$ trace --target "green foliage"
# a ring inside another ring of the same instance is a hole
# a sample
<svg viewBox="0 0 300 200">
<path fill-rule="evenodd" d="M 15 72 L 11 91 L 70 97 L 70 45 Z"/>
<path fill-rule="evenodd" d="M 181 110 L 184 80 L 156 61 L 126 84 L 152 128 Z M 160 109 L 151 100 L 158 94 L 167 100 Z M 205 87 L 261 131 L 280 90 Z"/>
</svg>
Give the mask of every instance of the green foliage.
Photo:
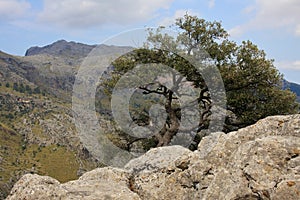
<svg viewBox="0 0 300 200">
<path fill-rule="evenodd" d="M 18 91 L 19 91 L 19 88 L 18 83 L 13 83 L 13 90 Z"/>
<path fill-rule="evenodd" d="M 11 113 L 8 113 L 6 116 L 6 118 L 11 119 L 15 118 L 13 117 L 15 116 Z"/>
<path fill-rule="evenodd" d="M 54 145 L 44 146 L 40 146 L 36 144 L 31 144 L 25 143 L 24 137 L 13 130 L 8 126 L 6 124 L 0 123 L 0 154 L 1 160 L 0 167 L 1 165 L 0 194 L 0 199 L 6 196 L 15 182 L 25 173 L 37 173 L 41 175 L 47 175 L 55 178 L 62 182 L 73 180 L 78 178 L 77 173 L 80 167 L 91 166 L 89 169 L 95 167 L 89 161 L 81 160 L 76 156 L 75 152 L 66 147 Z"/>
<path fill-rule="evenodd" d="M 23 86 L 25 85 L 22 83 L 18 83 L 14 82 L 13 85 L 13 90 L 14 90 L 21 93 L 26 93 L 30 95 L 34 93 L 35 94 L 40 94 L 41 92 L 39 87 L 37 87 L 33 89 L 28 85 Z"/>
<path fill-rule="evenodd" d="M 258 47 L 249 41 L 244 41 L 241 45 L 236 47 L 234 52 L 235 58 L 228 63 L 219 66 L 226 87 L 228 108 L 238 116 L 243 126 L 251 124 L 262 118 L 272 115 L 285 114 L 292 114 L 296 112 L 298 106 L 295 95 L 289 91 L 285 90 L 282 90 L 282 85 L 283 77 L 273 65 L 273 60 L 268 60 L 264 51 L 258 49 Z"/>
<path fill-rule="evenodd" d="M 36 94 L 40 94 L 41 92 L 41 91 L 39 87 L 35 87 L 37 88 L 34 88 L 33 93 Z"/>
<path fill-rule="evenodd" d="M 198 48 L 204 49 L 210 56 L 218 67 L 222 76 L 225 86 L 227 98 L 228 109 L 232 111 L 237 115 L 239 123 L 238 126 L 242 127 L 253 123 L 260 119 L 270 115 L 287 114 L 292 114 L 297 113 L 298 107 L 295 95 L 286 90 L 282 90 L 282 85 L 283 77 L 273 65 L 273 60 L 267 59 L 264 51 L 259 49 L 256 45 L 249 41 L 243 41 L 241 45 L 238 45 L 234 42 L 228 40 L 228 35 L 219 22 L 208 22 L 203 19 L 199 19 L 194 16 L 185 15 L 184 17 L 177 19 L 175 25 L 179 28 L 180 32 L 179 36 L 171 41 L 170 37 L 165 36 L 158 32 L 150 34 L 150 38 L 149 42 L 153 44 L 157 48 L 164 48 L 171 45 L 165 45 L 165 43 L 169 44 L 173 44 L 172 48 L 176 47 L 177 51 L 185 52 L 196 55 Z M 191 74 L 195 74 L 194 71 L 191 70 Z M 195 78 L 193 82 L 197 82 Z"/>
<path fill-rule="evenodd" d="M 28 94 L 32 94 L 32 90 L 30 86 L 28 85 L 25 86 L 25 90 Z"/>
<path fill-rule="evenodd" d="M 239 127 L 243 127 L 253 123 L 260 119 L 270 115 L 287 114 L 297 113 L 298 109 L 298 105 L 296 102 L 296 96 L 288 90 L 282 90 L 282 85 L 283 77 L 274 66 L 272 60 L 266 58 L 266 53 L 250 41 L 244 41 L 239 45 L 228 39 L 228 34 L 222 26 L 220 22 L 210 22 L 195 16 L 186 15 L 176 20 L 174 27 L 180 32 L 176 37 L 163 33 L 164 29 L 163 26 L 156 30 L 150 30 L 148 39 L 145 48 L 136 50 L 129 54 L 118 59 L 113 63 L 115 69 L 110 80 L 105 82 L 107 95 L 109 94 L 119 78 L 138 64 L 147 63 L 162 63 L 176 70 L 194 84 L 194 87 L 200 88 L 206 95 L 199 96 L 199 109 L 203 111 L 201 117 L 202 121 L 198 123 L 200 129 L 205 127 L 209 118 L 211 105 L 210 97 L 210 93 L 215 91 L 209 91 L 201 75 L 187 62 L 181 57 L 176 54 L 169 52 L 175 52 L 186 55 L 184 57 L 192 57 L 196 58 L 205 56 L 198 50 L 205 50 L 218 68 L 222 76 L 226 90 L 228 110 L 232 111 L 238 118 L 234 125 Z M 144 94 L 148 95 L 155 93 L 166 97 L 170 95 L 174 98 L 174 94 L 159 84 L 151 84 L 140 88 Z M 170 120 L 171 111 L 177 111 L 173 101 L 168 112 Z M 152 71 L 157 70 L 153 68 L 145 72 L 145 76 Z M 175 114 L 179 120 L 180 115 Z M 165 93 L 158 91 L 166 91 Z M 168 123 L 175 123 L 175 121 Z"/>
</svg>

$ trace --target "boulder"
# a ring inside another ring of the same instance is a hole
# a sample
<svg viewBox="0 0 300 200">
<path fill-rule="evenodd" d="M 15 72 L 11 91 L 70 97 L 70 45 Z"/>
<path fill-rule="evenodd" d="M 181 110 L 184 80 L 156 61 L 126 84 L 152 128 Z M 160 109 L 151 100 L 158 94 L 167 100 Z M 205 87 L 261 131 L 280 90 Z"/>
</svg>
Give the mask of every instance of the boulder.
<svg viewBox="0 0 300 200">
<path fill-rule="evenodd" d="M 12 194 L 6 199 L 10 200 L 19 199 L 36 200 L 40 199 L 43 200 L 47 199 L 51 200 L 60 199 L 79 199 L 90 200 L 101 199 L 105 200 L 109 199 L 114 200 L 112 199 L 136 200 L 140 199 L 138 195 L 130 190 L 128 186 L 128 182 L 130 175 L 123 170 L 111 168 L 100 168 L 86 173 L 77 180 L 61 184 L 56 180 L 52 178 L 46 176 L 42 176 L 29 174 L 25 175 L 17 182 L 12 190 Z"/>
<path fill-rule="evenodd" d="M 154 148 L 150 150 L 145 154 L 139 158 L 133 159 L 126 164 L 124 168 L 127 170 L 131 171 L 133 173 L 147 172 L 151 172 L 161 170 L 167 168 L 173 168 L 175 167 L 174 162 L 176 159 L 191 152 L 191 151 L 181 146 L 175 145 L 174 146 L 162 147 L 158 148 Z"/>
<path fill-rule="evenodd" d="M 227 134 L 220 132 L 204 137 L 198 146 L 197 150 L 193 152 L 180 146 L 171 146 L 152 149 L 140 157 L 132 160 L 123 169 L 109 168 L 96 169 L 86 173 L 78 180 L 62 184 L 52 178 L 35 175 L 26 175 L 21 178 L 14 187 L 8 199 L 61 199 L 148 199 L 223 199 L 227 200 L 236 199 L 300 199 L 300 115 L 267 117 L 253 125 Z"/>
</svg>

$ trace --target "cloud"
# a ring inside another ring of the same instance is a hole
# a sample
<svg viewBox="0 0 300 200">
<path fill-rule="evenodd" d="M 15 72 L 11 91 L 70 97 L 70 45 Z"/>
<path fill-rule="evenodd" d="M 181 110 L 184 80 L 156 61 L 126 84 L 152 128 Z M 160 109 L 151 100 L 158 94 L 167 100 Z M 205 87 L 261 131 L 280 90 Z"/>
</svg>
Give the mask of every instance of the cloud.
<svg viewBox="0 0 300 200">
<path fill-rule="evenodd" d="M 0 0 L 0 20 L 3 21 L 14 20 L 18 19 L 22 17 L 29 12 L 30 7 L 31 9 L 31 4 L 28 2 L 24 0 Z"/>
<path fill-rule="evenodd" d="M 237 26 L 233 28 L 228 31 L 229 35 L 233 37 L 239 37 L 243 34 L 245 30 L 244 31 L 244 26 Z"/>
<path fill-rule="evenodd" d="M 276 62 L 275 65 L 276 66 L 280 69 L 291 70 L 300 70 L 300 60 L 295 60 L 297 61 L 290 61 Z"/>
<path fill-rule="evenodd" d="M 251 5 L 244 10 L 243 13 L 253 18 L 247 23 L 234 28 L 233 28 L 232 32 L 241 34 L 240 33 L 253 29 L 273 29 L 280 28 L 293 29 L 294 33 L 300 36 L 300 0 L 277 0 L 276 2 L 273 0 L 256 0 L 255 5 Z"/>
<path fill-rule="evenodd" d="M 209 0 L 209 8 L 213 8 L 215 5 L 215 0 Z"/>
<path fill-rule="evenodd" d="M 143 21 L 145 20 L 149 20 L 155 17 L 160 9 L 168 9 L 171 4 L 174 0 L 153 0 L 149 1 L 141 0 L 116 0 L 112 1 L 84 0 L 44 0 L 44 6 L 43 10 L 39 15 L 39 19 L 41 22 L 50 23 L 63 27 L 70 28 L 83 28 L 97 26 L 101 26 L 105 24 L 130 24 Z"/>
<path fill-rule="evenodd" d="M 161 26 L 165 26 L 166 27 L 171 25 L 175 23 L 175 20 L 179 18 L 184 16 L 187 12 L 190 15 L 195 16 L 199 16 L 200 14 L 191 10 L 176 10 L 173 16 L 167 17 L 163 18 L 165 19 L 160 20 L 159 24 L 157 25 Z"/>
<path fill-rule="evenodd" d="M 297 25 L 296 30 L 295 32 L 296 36 L 300 36 L 300 25 Z"/>
</svg>

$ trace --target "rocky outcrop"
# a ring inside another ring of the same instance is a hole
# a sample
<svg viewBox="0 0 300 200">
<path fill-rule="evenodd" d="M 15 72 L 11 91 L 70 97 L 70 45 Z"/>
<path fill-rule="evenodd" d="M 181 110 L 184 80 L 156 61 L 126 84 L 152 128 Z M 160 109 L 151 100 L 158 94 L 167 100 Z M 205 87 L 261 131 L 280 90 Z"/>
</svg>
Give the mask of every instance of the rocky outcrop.
<svg viewBox="0 0 300 200">
<path fill-rule="evenodd" d="M 57 180 L 47 176 L 41 177 L 37 175 L 33 175 L 29 174 L 24 176 L 18 183 L 20 187 L 14 187 L 13 190 L 14 194 L 7 199 L 104 199 L 102 200 L 111 199 L 131 199 L 133 200 L 140 199 L 138 195 L 130 191 L 127 185 L 130 177 L 129 173 L 119 169 L 107 168 L 102 168 L 84 174 L 80 179 L 76 181 L 72 181 L 64 184 L 60 184 Z"/>
<path fill-rule="evenodd" d="M 164 147 L 152 149 L 142 156 L 130 161 L 123 169 L 107 168 L 97 169 L 87 173 L 77 180 L 62 184 L 52 178 L 29 174 L 22 177 L 15 185 L 7 199 L 11 200 L 16 199 L 275 199 L 300 199 L 300 114 L 290 116 L 279 116 L 269 117 L 260 121 L 253 125 L 228 134 L 221 133 L 214 133 L 203 138 L 196 151 L 192 152 L 179 146 Z"/>
</svg>

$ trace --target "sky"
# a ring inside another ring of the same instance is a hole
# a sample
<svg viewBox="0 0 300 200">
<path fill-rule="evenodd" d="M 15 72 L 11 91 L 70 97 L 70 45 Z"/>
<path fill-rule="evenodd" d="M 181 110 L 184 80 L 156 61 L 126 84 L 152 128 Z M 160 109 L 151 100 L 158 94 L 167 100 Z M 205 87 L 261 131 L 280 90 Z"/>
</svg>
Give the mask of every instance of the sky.
<svg viewBox="0 0 300 200">
<path fill-rule="evenodd" d="M 28 48 L 34 46 L 44 46 L 61 39 L 89 44 L 99 44 L 106 39 L 121 32 L 138 28 L 155 27 L 162 25 L 166 26 L 174 23 L 175 19 L 187 13 L 209 21 L 221 21 L 223 26 L 230 33 L 230 39 L 240 43 L 244 40 L 250 40 L 266 52 L 268 58 L 275 60 L 275 65 L 287 80 L 300 84 L 300 0 L 295 0 L 0 0 L 0 50 L 15 55 L 24 55 Z"/>
</svg>

